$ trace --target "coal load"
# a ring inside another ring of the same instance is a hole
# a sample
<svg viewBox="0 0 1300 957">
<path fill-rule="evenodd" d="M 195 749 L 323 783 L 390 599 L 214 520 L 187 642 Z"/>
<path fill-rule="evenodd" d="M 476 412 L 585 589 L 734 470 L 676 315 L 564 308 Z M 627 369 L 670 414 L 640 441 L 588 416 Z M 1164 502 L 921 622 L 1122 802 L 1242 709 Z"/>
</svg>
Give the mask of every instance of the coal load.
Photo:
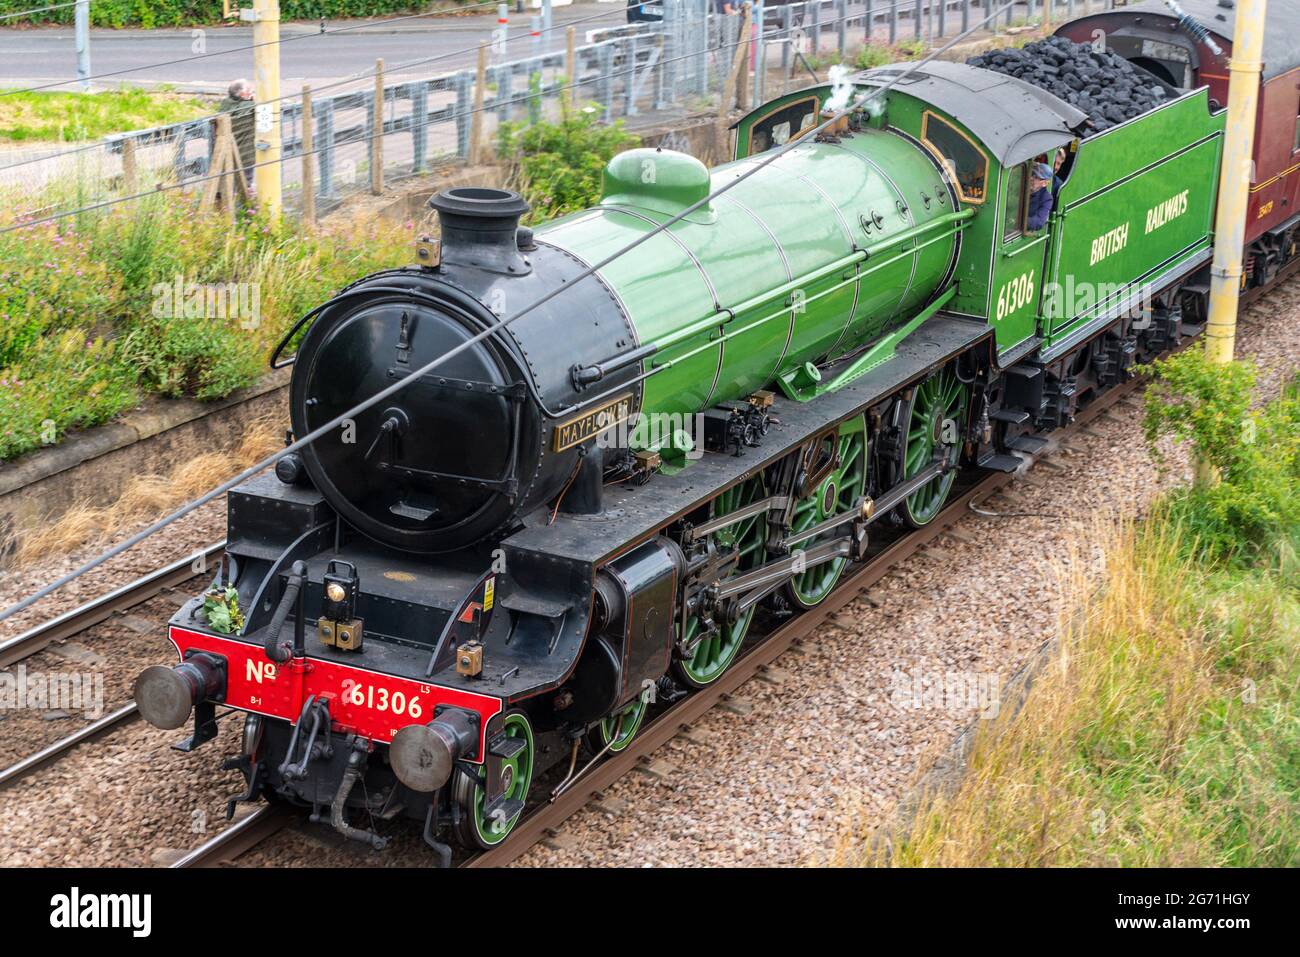
<svg viewBox="0 0 1300 957">
<path fill-rule="evenodd" d="M 1089 115 L 1093 132 L 1101 132 L 1159 106 L 1169 98 L 1167 90 L 1150 74 L 1110 51 L 1099 51 L 1087 44 L 1078 44 L 1060 36 L 1028 44 L 1022 49 L 1013 48 L 991 51 L 968 59 L 967 64 L 1015 77 L 1047 91 Z"/>
</svg>

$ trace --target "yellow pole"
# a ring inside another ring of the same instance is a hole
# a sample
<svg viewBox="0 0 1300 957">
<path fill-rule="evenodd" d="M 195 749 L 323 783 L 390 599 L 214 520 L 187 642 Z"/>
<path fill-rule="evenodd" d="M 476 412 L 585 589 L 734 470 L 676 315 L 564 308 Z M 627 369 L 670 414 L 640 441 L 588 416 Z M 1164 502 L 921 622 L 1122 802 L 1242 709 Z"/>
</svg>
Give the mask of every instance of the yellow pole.
<svg viewBox="0 0 1300 957">
<path fill-rule="evenodd" d="M 1238 0 L 1230 67 L 1230 83 L 1226 133 L 1219 189 L 1214 256 L 1206 344 L 1207 356 L 1212 363 L 1225 364 L 1233 360 L 1237 317 L 1243 272 L 1245 229 L 1251 183 L 1255 125 L 1259 97 L 1267 0 Z M 1212 483 L 1216 477 L 1211 466 L 1203 461 L 1197 463 L 1197 481 Z"/>
<path fill-rule="evenodd" d="M 252 12 L 253 28 L 256 108 L 255 161 L 254 180 L 259 204 L 272 218 L 279 219 L 282 207 L 279 18 L 279 0 L 255 0 Z"/>
</svg>

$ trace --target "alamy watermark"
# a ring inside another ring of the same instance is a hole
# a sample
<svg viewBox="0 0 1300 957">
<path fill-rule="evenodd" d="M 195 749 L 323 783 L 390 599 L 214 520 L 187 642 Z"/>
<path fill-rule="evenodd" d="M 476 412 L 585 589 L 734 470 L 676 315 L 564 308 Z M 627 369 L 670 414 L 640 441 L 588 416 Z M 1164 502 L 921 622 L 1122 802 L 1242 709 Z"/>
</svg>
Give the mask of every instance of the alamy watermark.
<svg viewBox="0 0 1300 957">
<path fill-rule="evenodd" d="M 151 290 L 153 296 L 152 313 L 155 318 L 168 319 L 193 319 L 236 320 L 243 329 L 250 331 L 259 327 L 261 322 L 260 283 L 203 283 L 188 281 L 178 273 L 171 282 L 158 282 Z"/>
<path fill-rule="evenodd" d="M 1078 280 L 1071 273 L 1061 282 L 1048 283 L 1043 289 L 1043 313 L 1050 316 L 1073 317 L 1088 316 L 1112 309 L 1125 303 L 1125 311 L 1135 316 L 1132 329 L 1140 331 L 1150 327 L 1154 310 L 1151 289 L 1148 285 L 1120 283 L 1100 283 Z"/>
<path fill-rule="evenodd" d="M 97 672 L 84 673 L 68 672 L 29 672 L 24 664 L 20 664 L 12 671 L 0 672 L 0 711 L 14 711 L 21 710 L 79 712 L 89 719 L 96 719 L 104 715 L 104 674 Z"/>
<path fill-rule="evenodd" d="M 704 415 L 700 413 L 637 413 L 622 422 L 616 423 L 596 435 L 596 445 L 603 449 L 662 449 L 671 448 L 682 450 L 686 458 L 692 460 L 701 458 L 704 453 Z"/>
<path fill-rule="evenodd" d="M 896 668 L 890 675 L 890 701 L 894 707 L 903 710 L 947 711 L 953 713 L 975 712 L 984 720 L 996 718 L 1000 711 L 1000 681 L 997 673 L 963 671 L 947 672 L 904 671 Z"/>
</svg>

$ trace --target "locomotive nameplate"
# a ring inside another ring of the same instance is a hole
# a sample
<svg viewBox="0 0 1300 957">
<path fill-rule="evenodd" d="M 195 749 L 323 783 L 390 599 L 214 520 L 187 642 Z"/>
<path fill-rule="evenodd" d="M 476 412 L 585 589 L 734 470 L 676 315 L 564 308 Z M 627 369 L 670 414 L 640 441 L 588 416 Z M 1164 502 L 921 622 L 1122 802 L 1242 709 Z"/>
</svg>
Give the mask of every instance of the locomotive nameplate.
<svg viewBox="0 0 1300 957">
<path fill-rule="evenodd" d="M 629 392 L 615 398 L 593 410 L 559 424 L 555 428 L 553 434 L 553 451 L 560 452 L 580 444 L 597 435 L 607 429 L 627 421 L 631 417 L 633 393 Z"/>
</svg>

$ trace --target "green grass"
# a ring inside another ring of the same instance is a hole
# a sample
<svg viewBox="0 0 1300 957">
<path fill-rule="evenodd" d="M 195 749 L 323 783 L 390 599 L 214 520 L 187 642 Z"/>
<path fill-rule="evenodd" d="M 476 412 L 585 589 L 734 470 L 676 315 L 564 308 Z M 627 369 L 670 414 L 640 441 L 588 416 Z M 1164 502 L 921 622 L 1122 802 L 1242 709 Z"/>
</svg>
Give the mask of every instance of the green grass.
<svg viewBox="0 0 1300 957">
<path fill-rule="evenodd" d="M 0 92 L 0 141 L 23 143 L 74 141 L 98 138 L 108 134 L 181 122 L 212 113 L 216 106 L 197 97 L 167 92 L 151 92 L 133 89 L 88 93 L 50 92 Z"/>
</svg>

